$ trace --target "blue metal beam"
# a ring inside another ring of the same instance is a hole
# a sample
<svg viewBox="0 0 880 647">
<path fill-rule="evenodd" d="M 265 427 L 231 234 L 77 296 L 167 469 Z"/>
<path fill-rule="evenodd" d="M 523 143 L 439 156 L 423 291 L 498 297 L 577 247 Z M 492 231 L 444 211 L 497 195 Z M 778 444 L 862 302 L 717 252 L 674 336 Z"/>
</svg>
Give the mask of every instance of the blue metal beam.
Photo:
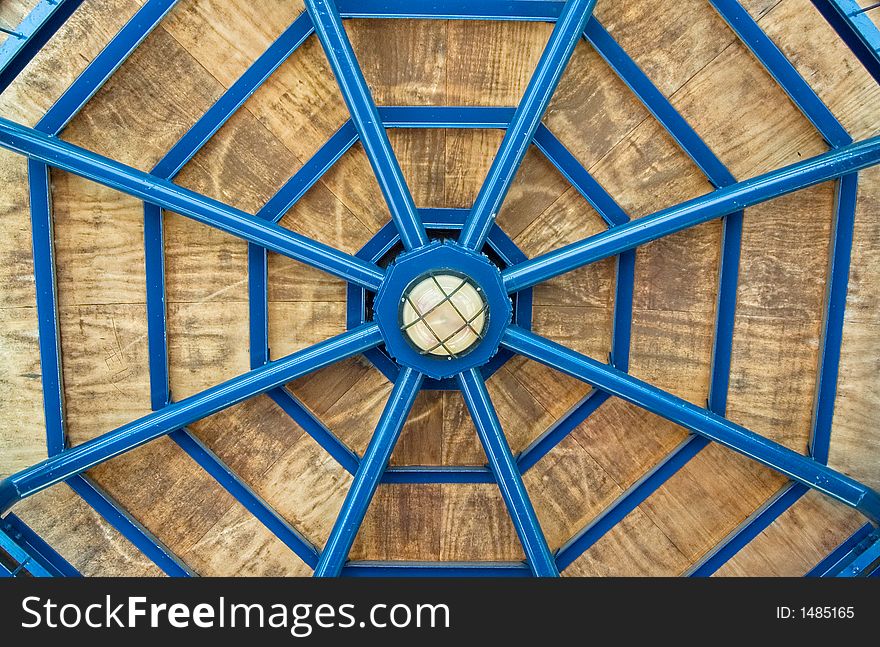
<svg viewBox="0 0 880 647">
<path fill-rule="evenodd" d="M 851 554 L 851 558 L 835 576 L 839 578 L 868 577 L 876 577 L 880 571 L 880 530 L 873 533 L 861 543 Z"/>
<path fill-rule="evenodd" d="M 613 198 L 592 176 L 546 126 L 540 123 L 535 132 L 533 143 L 597 212 L 609 226 L 615 226 L 623 224 L 629 221 L 628 215 Z"/>
<path fill-rule="evenodd" d="M 817 490 L 857 510 L 873 521 L 880 520 L 880 494 L 868 487 L 824 465 L 750 431 L 726 419 L 613 368 L 546 339 L 513 326 L 505 334 L 502 345 L 513 351 L 588 383 L 600 389 L 667 419 L 691 431 L 723 445 L 759 462 L 809 487 Z"/>
<path fill-rule="evenodd" d="M 316 33 L 321 42 L 365 151 L 389 208 L 392 219 L 397 227 L 405 249 L 411 250 L 429 243 L 427 235 L 380 117 L 333 0 L 305 0 L 305 4 L 315 26 Z"/>
<path fill-rule="evenodd" d="M 846 146 L 853 140 L 846 131 L 792 64 L 760 27 L 748 12 L 737 0 L 710 0 L 712 5 L 793 101 L 831 146 L 836 147 Z"/>
<path fill-rule="evenodd" d="M 420 389 L 424 376 L 413 369 L 404 366 L 401 370 L 378 424 L 356 473 L 336 521 L 322 552 L 314 573 L 315 577 L 334 577 L 340 575 L 354 540 L 389 461 L 394 448 Z"/>
<path fill-rule="evenodd" d="M 409 128 L 494 129 L 506 129 L 510 123 L 515 112 L 514 107 L 463 106 L 379 106 L 378 110 L 386 128 Z"/>
<path fill-rule="evenodd" d="M 459 244 L 471 249 L 480 249 L 486 238 L 532 141 L 534 135 L 595 5 L 596 0 L 567 0 L 518 107 L 508 128 L 459 238 Z"/>
<path fill-rule="evenodd" d="M 167 179 L 172 179 L 265 81 L 285 61 L 315 32 L 308 14 L 302 13 L 293 22 L 247 69 L 163 157 L 151 171 L 154 175 Z"/>
<path fill-rule="evenodd" d="M 382 479 L 383 483 L 403 484 L 478 483 L 496 483 L 495 479 L 488 467 L 482 466 L 399 466 L 397 467 L 389 467 L 385 472 Z"/>
<path fill-rule="evenodd" d="M 44 414 L 48 454 L 53 455 L 62 451 L 66 445 L 64 397 L 61 363 L 61 356 L 55 271 L 53 223 L 51 209 L 51 192 L 49 170 L 45 164 L 28 160 L 28 173 L 37 315 Z"/>
<path fill-rule="evenodd" d="M 377 290 L 385 273 L 380 268 L 340 251 L 225 204 L 110 159 L 4 119 L 0 119 L 0 145 L 14 151 L 52 166 L 78 175 L 181 214 L 277 252 L 371 290 Z"/>
<path fill-rule="evenodd" d="M 518 455 L 516 460 L 519 471 L 524 473 L 535 465 L 576 428 L 581 424 L 610 397 L 606 393 L 594 389 L 562 417 L 532 442 Z"/>
<path fill-rule="evenodd" d="M 304 375 L 364 351 L 382 342 L 381 335 L 376 324 L 367 324 L 359 328 L 342 334 L 210 388 L 72 448 L 0 481 L 0 512 L 5 512 L 16 502 L 152 440 L 256 395 L 266 392 Z"/>
<path fill-rule="evenodd" d="M 525 21 L 552 22 L 558 19 L 564 5 L 564 1 L 547 0 L 482 0 L 478 2 L 468 0 L 337 0 L 337 6 L 343 18 L 361 18 L 467 20 Z"/>
<path fill-rule="evenodd" d="M 431 578 L 490 577 L 528 577 L 530 573 L 529 567 L 524 563 L 514 562 L 435 562 L 375 561 L 351 561 L 343 568 L 342 575 L 350 577 L 378 577 L 382 578 L 405 577 Z"/>
<path fill-rule="evenodd" d="M 347 471 L 353 475 L 357 470 L 360 460 L 356 454 L 335 435 L 285 387 L 279 387 L 268 392 L 268 396 L 326 451 Z"/>
<path fill-rule="evenodd" d="M 810 446 L 811 455 L 820 462 L 827 463 L 830 449 L 834 406 L 837 393 L 837 382 L 839 370 L 850 265 L 855 219 L 858 180 L 856 173 L 841 177 L 836 188 L 834 221 L 826 286 L 825 309 L 819 359 L 818 375 L 813 412 Z"/>
<path fill-rule="evenodd" d="M 502 272 L 509 293 L 532 286 L 564 273 L 642 245 L 662 237 L 780 196 L 877 164 L 880 160 L 880 137 L 873 137 L 717 190 L 711 193 L 688 201 L 539 256 Z"/>
<path fill-rule="evenodd" d="M 554 577 L 560 575 L 513 457 L 482 377 L 477 369 L 471 369 L 460 374 L 458 378 L 461 391 L 470 413 L 492 470 L 524 550 L 528 564 L 533 574 L 540 577 Z"/>
<path fill-rule="evenodd" d="M 41 0 L 14 30 L 13 34 L 0 45 L 0 94 L 6 89 L 82 3 L 84 0 Z"/>
<path fill-rule="evenodd" d="M 15 577 L 24 572 L 33 577 L 52 577 L 56 575 L 41 563 L 35 559 L 21 546 L 10 537 L 4 531 L 0 530 L 0 549 L 12 558 L 15 565 L 8 568 L 4 566 L 4 576 L 10 576 Z"/>
</svg>

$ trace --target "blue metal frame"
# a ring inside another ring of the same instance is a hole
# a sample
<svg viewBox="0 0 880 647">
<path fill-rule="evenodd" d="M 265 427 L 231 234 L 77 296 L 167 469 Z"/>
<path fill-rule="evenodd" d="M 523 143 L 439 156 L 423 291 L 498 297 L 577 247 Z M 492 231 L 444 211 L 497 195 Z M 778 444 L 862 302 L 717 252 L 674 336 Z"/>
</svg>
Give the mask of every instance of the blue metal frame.
<svg viewBox="0 0 880 647">
<path fill-rule="evenodd" d="M 848 504 L 875 522 L 880 518 L 880 494 L 827 467 L 859 170 L 880 163 L 880 137 L 856 144 L 749 14 L 735 0 L 711 0 L 717 10 L 835 150 L 739 183 L 592 14 L 595 0 L 417 0 L 306 0 L 306 8 L 148 174 L 58 140 L 57 135 L 176 3 L 172 0 L 148 0 L 33 129 L 0 119 L 0 145 L 28 156 L 40 342 L 49 458 L 0 482 L 0 511 L 47 486 L 65 481 L 169 575 L 193 575 L 189 568 L 81 473 L 89 468 L 162 435 L 170 437 L 319 575 L 556 576 L 710 442 L 720 442 L 794 479 L 689 571 L 691 575 L 710 575 L 811 487 Z M 49 166 L 76 173 L 144 200 L 151 399 L 155 412 L 75 448 L 66 448 L 55 285 Z M 743 208 L 833 178 L 838 184 L 810 455 L 803 456 L 725 420 Z M 351 17 L 555 21 L 552 36 L 517 108 L 375 106 L 341 21 Z M 173 184 L 173 178 L 250 96 L 314 32 L 321 41 L 352 117 L 254 216 Z M 587 40 L 715 186 L 714 192 L 634 222 L 540 120 L 580 37 Z M 172 402 L 168 378 L 162 216 L 165 207 L 248 240 L 251 371 L 179 402 Z M 637 246 L 717 217 L 724 220 L 708 408 L 696 407 L 628 375 L 635 254 Z M 611 396 L 623 398 L 692 430 L 692 434 L 558 551 L 550 552 L 520 477 Z M 324 551 L 319 551 L 185 428 L 187 424 L 260 393 L 266 393 L 355 478 Z M 498 483 L 527 556 L 526 563 L 474 563 L 346 562 L 348 552 L 379 483 Z M 442 370 L 421 356 L 395 361 L 396 309 L 378 305 L 368 317 L 370 294 L 400 291 L 407 255 L 394 260 L 391 272 L 380 268 L 397 244 L 432 267 L 466 264 L 474 251 L 491 253 L 482 281 L 499 283 L 499 296 L 491 296 L 490 311 L 516 313 L 499 327 L 500 350 L 492 342 L 454 370 Z M 472 210 L 417 209 L 385 132 L 387 128 L 501 128 L 506 134 Z M 516 172 L 533 144 L 608 223 L 608 231 L 527 261 L 493 222 Z M 356 255 L 349 255 L 279 227 L 277 223 L 356 141 L 363 143 L 393 220 Z M 268 251 L 281 253 L 345 279 L 349 285 L 348 332 L 287 357 L 270 362 L 266 289 Z M 610 363 L 602 364 L 530 333 L 531 286 L 610 255 L 618 259 Z M 286 381 L 362 352 L 396 383 L 364 458 L 358 457 L 284 387 Z M 515 352 L 589 382 L 595 389 L 518 456 L 512 456 L 483 381 Z M 460 388 L 489 459 L 488 466 L 387 466 L 391 452 L 419 389 Z M 75 0 L 43 1 L 18 30 L 30 40 L 0 46 L 0 92 L 80 3 Z M 56 576 L 76 573 L 36 536 L 19 528 L 12 546 L 31 567 Z M 870 532 L 842 546 L 833 565 L 823 563 L 813 571 L 872 572 L 878 546 Z M 458 243 L 434 244 L 428 231 L 461 231 Z M 2 523 L 15 525 L 15 515 L 7 514 Z"/>
</svg>

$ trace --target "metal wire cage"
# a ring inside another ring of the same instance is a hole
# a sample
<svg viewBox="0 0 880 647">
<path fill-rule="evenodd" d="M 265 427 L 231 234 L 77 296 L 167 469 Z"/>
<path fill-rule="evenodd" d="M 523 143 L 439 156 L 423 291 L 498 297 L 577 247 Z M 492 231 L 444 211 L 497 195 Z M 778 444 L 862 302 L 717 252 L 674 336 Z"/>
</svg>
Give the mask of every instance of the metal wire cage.
<svg viewBox="0 0 880 647">
<path fill-rule="evenodd" d="M 710 2 L 828 143 L 830 152 L 739 182 L 592 14 L 596 0 L 306 0 L 306 9 L 148 173 L 60 140 L 58 134 L 169 11 L 176 0 L 148 0 L 32 129 L 0 118 L 0 146 L 27 156 L 48 459 L 0 481 L 0 545 L 7 559 L 0 567 L 5 574 L 73 576 L 78 572 L 8 510 L 20 500 L 64 481 L 168 575 L 193 575 L 192 570 L 97 487 L 82 472 L 167 434 L 319 575 L 558 575 L 709 443 L 719 443 L 785 475 L 790 482 L 688 573 L 711 575 L 806 492 L 814 489 L 861 512 L 869 522 L 809 574 L 871 574 L 880 562 L 880 493 L 827 466 L 854 224 L 858 171 L 880 163 L 880 137 L 855 142 L 777 47 L 736 0 Z M 144 201 L 150 377 L 153 413 L 76 447 L 67 447 L 64 424 L 49 176 L 50 167 L 74 173 Z M 838 184 L 809 456 L 804 456 L 725 418 L 744 208 L 829 180 Z M 516 108 L 376 106 L 342 25 L 350 17 L 546 21 L 554 28 L 520 104 Z M 256 215 L 245 212 L 174 184 L 174 177 L 282 62 L 314 33 L 321 42 L 351 117 Z M 541 121 L 562 74 L 581 37 L 595 49 L 716 188 L 708 194 L 633 221 Z M 165 312 L 163 213 L 168 209 L 248 241 L 251 371 L 178 402 L 170 401 Z M 628 374 L 636 247 L 713 219 L 724 219 L 708 404 L 703 409 Z M 693 434 L 559 549 L 550 551 L 521 477 L 612 395 L 685 427 Z M 189 431 L 186 425 L 265 392 L 354 477 L 327 543 L 321 551 L 276 512 Z M 524 563 L 389 563 L 349 561 L 348 553 L 379 483 L 498 483 L 525 554 Z M 389 142 L 386 128 L 501 128 L 505 135 L 472 209 L 417 209 Z M 398 351 L 400 287 L 410 283 L 407 267 L 449 268 L 480 279 L 493 323 L 480 333 L 479 351 L 439 361 L 422 353 Z M 279 220 L 355 142 L 361 142 L 380 185 L 393 221 L 357 255 L 348 254 L 279 226 Z M 493 221 L 531 144 L 549 160 L 607 223 L 607 231 L 527 260 Z M 281 254 L 345 280 L 349 286 L 348 332 L 282 358 L 269 360 L 267 320 L 267 252 Z M 607 365 L 530 332 L 531 288 L 556 276 L 608 258 L 617 259 L 612 352 Z M 363 353 L 395 383 L 364 456 L 356 455 L 283 386 L 292 380 Z M 592 392 L 521 453 L 513 456 L 484 382 L 512 354 L 521 355 L 592 385 Z M 388 467 L 390 456 L 417 394 L 421 388 L 456 388 L 462 392 L 489 462 L 485 467 Z M 7 86 L 77 7 L 81 0 L 44 0 L 0 48 L 0 92 Z M 813 0 L 878 81 L 878 30 L 852 2 Z M 404 249 L 388 265 L 380 262 L 396 244 Z M 451 240 L 436 241 L 435 231 L 456 232 Z"/>
</svg>

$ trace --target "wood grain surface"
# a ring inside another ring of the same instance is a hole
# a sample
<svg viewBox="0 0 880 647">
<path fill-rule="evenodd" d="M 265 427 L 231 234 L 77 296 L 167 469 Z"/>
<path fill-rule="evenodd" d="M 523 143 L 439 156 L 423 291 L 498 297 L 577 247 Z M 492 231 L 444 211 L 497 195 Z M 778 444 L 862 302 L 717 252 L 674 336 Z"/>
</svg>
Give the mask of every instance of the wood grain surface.
<svg viewBox="0 0 880 647">
<path fill-rule="evenodd" d="M 142 203 L 68 173 L 51 172 L 66 425 L 73 446 L 150 412 Z M 834 185 L 827 183 L 745 210 L 728 418 L 802 453 L 809 440 L 833 220 Z M 599 0 L 596 15 L 738 180 L 826 151 L 822 137 L 705 0 Z M 148 171 L 302 11 L 302 2 L 182 0 L 62 132 L 63 139 Z M 516 105 L 552 30 L 546 23 L 350 20 L 345 24 L 369 85 L 379 105 Z M 166 437 L 93 469 L 88 475 L 200 575 L 307 575 L 310 569 L 175 444 Z M 312 36 L 245 103 L 177 175 L 179 184 L 252 213 L 258 211 L 349 117 L 318 41 Z M 543 121 L 634 220 L 712 190 L 710 182 L 587 42 L 580 42 Z M 781 476 L 722 447 L 710 445 L 573 563 L 566 575 L 678 575 L 693 565 L 785 484 Z M 171 212 L 164 216 L 170 382 L 175 400 L 191 395 L 248 370 L 247 244 Z M 711 222 L 649 244 L 637 252 L 630 373 L 701 406 L 708 396 L 721 238 L 721 223 Z M 523 479 L 552 549 L 562 546 L 686 437 L 684 429 L 612 397 L 545 456 Z M 268 397 L 260 396 L 192 425 L 191 431 L 282 516 L 319 547 L 325 542 L 352 478 Z M 0 150 L 0 360 L 0 477 L 46 457 L 26 170 L 23 158 Z M 356 560 L 520 560 L 524 556 L 496 485 L 380 485 L 350 556 Z M 880 489 L 880 395 L 880 170 L 862 172 L 830 460 L 831 466 Z M 742 3 L 856 140 L 880 132 L 880 89 L 807 0 L 752 0 Z M 88 0 L 0 98 L 0 116 L 33 126 L 141 4 L 140 0 Z M 500 130 L 390 130 L 389 138 L 419 207 L 471 207 L 502 138 Z M 601 217 L 534 147 L 518 172 L 496 222 L 529 257 L 603 231 Z M 280 225 L 354 254 L 390 219 L 363 148 L 357 143 L 280 221 Z M 802 498 L 718 572 L 718 576 L 801 575 L 863 523 L 859 515 L 813 492 Z M 19 504 L 14 510 L 86 575 L 158 575 L 160 571 L 63 484 Z M 269 254 L 269 344 L 276 359 L 345 330 L 345 283 L 276 254 Z M 604 362 L 611 348 L 615 262 L 602 261 L 534 288 L 534 331 Z M 353 358 L 287 385 L 352 451 L 363 453 L 393 385 L 363 358 Z M 523 358 L 514 358 L 487 381 L 488 389 L 514 453 L 523 450 L 587 394 L 590 387 Z M 391 459 L 393 465 L 483 465 L 487 461 L 460 393 L 420 393 Z M 33 2 L 0 3 L 0 23 L 16 25 Z"/>
</svg>

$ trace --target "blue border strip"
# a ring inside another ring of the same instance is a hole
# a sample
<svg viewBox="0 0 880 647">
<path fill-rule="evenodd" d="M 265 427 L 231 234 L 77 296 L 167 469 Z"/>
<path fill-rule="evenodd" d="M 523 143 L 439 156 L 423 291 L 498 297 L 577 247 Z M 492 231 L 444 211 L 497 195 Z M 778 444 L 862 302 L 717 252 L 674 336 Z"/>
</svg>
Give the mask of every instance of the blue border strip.
<svg viewBox="0 0 880 647">
<path fill-rule="evenodd" d="M 342 575 L 349 577 L 377 577 L 382 578 L 405 577 L 436 578 L 447 577 L 451 578 L 472 577 L 530 577 L 529 567 L 525 563 L 513 562 L 414 562 L 376 561 L 350 561 L 342 570 Z"/>
</svg>

